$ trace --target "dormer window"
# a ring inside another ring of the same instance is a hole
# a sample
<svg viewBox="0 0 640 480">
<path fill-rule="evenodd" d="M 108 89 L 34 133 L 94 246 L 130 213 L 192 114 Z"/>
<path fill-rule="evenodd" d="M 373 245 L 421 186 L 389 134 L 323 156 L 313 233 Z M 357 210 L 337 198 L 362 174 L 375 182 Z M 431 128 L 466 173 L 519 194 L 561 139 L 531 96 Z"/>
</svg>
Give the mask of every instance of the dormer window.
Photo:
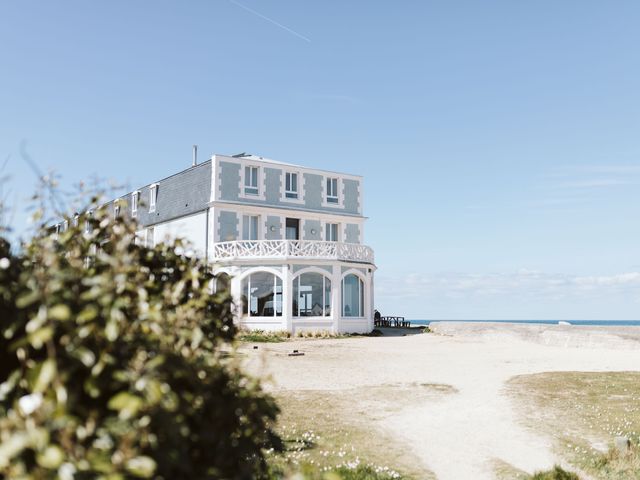
<svg viewBox="0 0 640 480">
<path fill-rule="evenodd" d="M 329 204 L 339 204 L 338 187 L 338 178 L 326 178 L 326 202 Z"/>
<path fill-rule="evenodd" d="M 120 216 L 121 208 L 120 204 L 118 200 L 117 199 L 114 203 L 114 218 L 118 218 Z"/>
<path fill-rule="evenodd" d="M 259 175 L 259 167 L 253 166 L 245 166 L 244 175 L 244 191 L 245 195 L 259 195 L 258 179 Z"/>
<path fill-rule="evenodd" d="M 285 197 L 288 199 L 299 199 L 298 182 L 298 174 L 293 172 L 287 172 L 285 176 Z"/>
<path fill-rule="evenodd" d="M 139 193 L 140 192 L 136 191 L 131 194 L 131 211 L 132 217 L 136 217 L 137 215 L 138 207 Z"/>
<path fill-rule="evenodd" d="M 156 210 L 157 197 L 158 189 L 158 184 L 154 184 L 150 186 L 149 191 L 149 212 L 155 212 Z"/>
</svg>

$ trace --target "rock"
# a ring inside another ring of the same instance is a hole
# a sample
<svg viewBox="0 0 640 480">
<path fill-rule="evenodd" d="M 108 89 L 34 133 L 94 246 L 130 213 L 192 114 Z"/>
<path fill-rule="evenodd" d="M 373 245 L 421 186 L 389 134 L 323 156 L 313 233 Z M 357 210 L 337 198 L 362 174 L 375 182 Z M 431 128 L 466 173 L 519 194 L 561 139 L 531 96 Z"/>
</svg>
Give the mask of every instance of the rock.
<svg viewBox="0 0 640 480">
<path fill-rule="evenodd" d="M 616 450 L 620 453 L 625 454 L 629 452 L 631 447 L 631 444 L 630 439 L 624 436 L 617 436 L 614 440 L 614 445 Z"/>
</svg>

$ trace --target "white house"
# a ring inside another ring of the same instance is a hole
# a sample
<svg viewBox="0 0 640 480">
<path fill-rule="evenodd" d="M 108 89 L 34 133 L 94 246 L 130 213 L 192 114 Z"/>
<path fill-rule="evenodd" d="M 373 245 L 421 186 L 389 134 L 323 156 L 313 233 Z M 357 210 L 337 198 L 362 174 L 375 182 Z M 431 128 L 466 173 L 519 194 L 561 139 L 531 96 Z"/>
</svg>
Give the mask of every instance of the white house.
<svg viewBox="0 0 640 480">
<path fill-rule="evenodd" d="M 230 156 L 215 155 L 208 161 L 156 182 L 141 188 L 114 201 L 112 207 L 115 215 L 126 215 L 137 218 L 141 226 L 140 239 L 150 245 L 179 236 L 190 241 L 195 251 L 213 265 L 215 276 L 229 275 L 232 295 L 237 308 L 237 323 L 251 329 L 300 331 L 305 330 L 326 330 L 334 332 L 370 332 L 373 328 L 373 292 L 375 267 L 373 250 L 363 244 L 365 218 L 362 214 L 362 177 L 286 164 L 247 154 Z"/>
</svg>

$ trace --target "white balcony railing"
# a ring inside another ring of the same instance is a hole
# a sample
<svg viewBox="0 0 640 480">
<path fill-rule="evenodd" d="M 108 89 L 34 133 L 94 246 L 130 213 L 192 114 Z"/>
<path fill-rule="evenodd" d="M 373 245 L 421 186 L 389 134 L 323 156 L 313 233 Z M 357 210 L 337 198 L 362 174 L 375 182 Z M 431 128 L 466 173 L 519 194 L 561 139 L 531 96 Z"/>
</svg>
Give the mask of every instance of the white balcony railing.
<svg viewBox="0 0 640 480">
<path fill-rule="evenodd" d="M 295 258 L 350 261 L 374 264 L 374 253 L 370 247 L 360 244 L 344 243 L 325 241 L 272 240 L 271 240 L 259 240 L 255 241 L 236 241 L 213 243 L 212 261 L 220 261 L 262 259 L 280 259 Z"/>
</svg>

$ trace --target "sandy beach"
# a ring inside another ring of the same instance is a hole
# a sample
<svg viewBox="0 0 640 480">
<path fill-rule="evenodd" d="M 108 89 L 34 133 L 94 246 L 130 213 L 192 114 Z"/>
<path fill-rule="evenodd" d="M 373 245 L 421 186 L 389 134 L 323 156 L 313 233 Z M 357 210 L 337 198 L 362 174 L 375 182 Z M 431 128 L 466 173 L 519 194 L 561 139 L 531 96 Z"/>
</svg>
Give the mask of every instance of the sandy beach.
<svg viewBox="0 0 640 480">
<path fill-rule="evenodd" d="M 373 433 L 380 432 L 403 446 L 417 465 L 442 480 L 479 479 L 495 479 L 495 462 L 502 462 L 528 473 L 565 463 L 554 450 L 551 438 L 530 428 L 535 418 L 522 418 L 513 400 L 505 390 L 505 383 L 516 375 L 562 371 L 597 372 L 638 370 L 640 366 L 640 327 L 587 327 L 552 325 L 467 324 L 442 322 L 432 325 L 432 333 L 402 336 L 364 337 L 315 340 L 300 339 L 278 344 L 262 344 L 255 351 L 250 343 L 241 347 L 251 371 L 265 379 L 266 388 L 278 393 L 314 391 L 350 399 L 344 415 L 361 415 L 367 418 Z M 304 356 L 287 356 L 294 348 L 304 352 Z"/>
</svg>

